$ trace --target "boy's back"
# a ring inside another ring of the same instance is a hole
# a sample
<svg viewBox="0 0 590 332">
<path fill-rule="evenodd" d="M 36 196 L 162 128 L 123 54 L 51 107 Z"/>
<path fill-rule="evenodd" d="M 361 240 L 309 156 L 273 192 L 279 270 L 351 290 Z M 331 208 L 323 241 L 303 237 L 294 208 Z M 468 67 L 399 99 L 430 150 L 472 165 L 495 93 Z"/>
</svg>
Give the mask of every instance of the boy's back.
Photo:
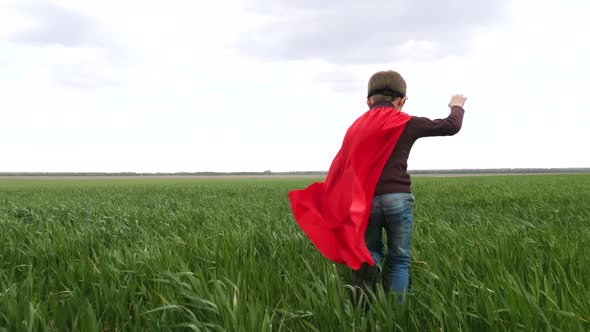
<svg viewBox="0 0 590 332">
<path fill-rule="evenodd" d="M 417 117 L 413 116 L 406 126 L 395 148 L 383 169 L 383 171 L 375 190 L 375 195 L 380 195 L 392 193 L 411 193 L 411 178 L 407 171 L 407 161 L 412 147 L 416 140 L 423 137 L 436 136 L 449 136 L 458 133 L 461 128 L 464 114 L 464 109 L 459 106 L 452 106 L 448 118 L 432 120 L 424 117 Z M 380 107 L 392 107 L 391 103 L 374 103 L 371 108 Z"/>
</svg>

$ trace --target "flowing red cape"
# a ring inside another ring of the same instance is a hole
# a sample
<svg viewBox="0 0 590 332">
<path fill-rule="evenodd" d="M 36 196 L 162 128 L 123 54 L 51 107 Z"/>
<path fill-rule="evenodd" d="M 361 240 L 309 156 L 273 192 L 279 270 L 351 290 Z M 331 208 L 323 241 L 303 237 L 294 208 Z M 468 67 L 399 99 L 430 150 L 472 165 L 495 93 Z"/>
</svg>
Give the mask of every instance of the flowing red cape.
<svg viewBox="0 0 590 332">
<path fill-rule="evenodd" d="M 323 255 L 334 262 L 348 265 L 351 269 L 359 269 L 364 262 L 374 265 L 372 257 L 366 246 L 364 237 L 369 218 L 375 188 L 385 164 L 393 151 L 410 116 L 391 107 L 372 108 L 361 116 L 348 128 L 341 147 L 333 161 L 324 182 L 316 182 L 304 189 L 291 191 L 288 195 L 293 215 L 297 223 L 310 240 Z"/>
</svg>

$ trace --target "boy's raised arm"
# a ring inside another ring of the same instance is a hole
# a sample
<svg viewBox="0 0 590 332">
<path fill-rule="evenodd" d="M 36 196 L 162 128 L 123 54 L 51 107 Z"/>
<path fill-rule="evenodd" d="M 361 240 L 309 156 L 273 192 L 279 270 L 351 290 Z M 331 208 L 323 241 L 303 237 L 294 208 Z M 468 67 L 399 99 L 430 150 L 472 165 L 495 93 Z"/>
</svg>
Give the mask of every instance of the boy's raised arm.
<svg viewBox="0 0 590 332">
<path fill-rule="evenodd" d="M 462 95 L 453 95 L 448 105 L 451 109 L 449 116 L 445 118 L 432 120 L 424 117 L 413 117 L 414 132 L 417 137 L 415 138 L 433 136 L 450 136 L 459 132 L 461 128 L 464 114 L 463 106 L 467 98 Z"/>
</svg>

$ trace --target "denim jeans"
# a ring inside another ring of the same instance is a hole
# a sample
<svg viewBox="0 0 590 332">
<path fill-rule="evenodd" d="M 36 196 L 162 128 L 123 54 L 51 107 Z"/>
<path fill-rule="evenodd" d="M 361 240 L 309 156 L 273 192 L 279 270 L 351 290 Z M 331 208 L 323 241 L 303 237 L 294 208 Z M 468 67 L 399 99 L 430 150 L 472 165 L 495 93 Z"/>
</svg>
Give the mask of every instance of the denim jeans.
<svg viewBox="0 0 590 332">
<path fill-rule="evenodd" d="M 377 266 L 381 270 L 384 253 L 384 245 L 382 239 L 382 230 L 385 229 L 387 240 L 387 255 L 385 256 L 389 274 L 387 280 L 389 290 L 395 291 L 398 294 L 400 301 L 402 293 L 408 290 L 409 278 L 410 250 L 412 234 L 413 214 L 413 205 L 415 198 L 412 193 L 394 193 L 390 194 L 379 195 L 374 197 L 369 222 L 366 230 L 365 237 L 366 244 Z"/>
</svg>

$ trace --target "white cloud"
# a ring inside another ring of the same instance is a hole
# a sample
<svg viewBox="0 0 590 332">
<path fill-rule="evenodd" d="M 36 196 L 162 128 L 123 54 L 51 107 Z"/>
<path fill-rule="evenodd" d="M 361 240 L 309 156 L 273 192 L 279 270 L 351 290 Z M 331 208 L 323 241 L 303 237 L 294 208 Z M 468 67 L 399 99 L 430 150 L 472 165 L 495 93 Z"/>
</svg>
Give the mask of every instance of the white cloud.
<svg viewBox="0 0 590 332">
<path fill-rule="evenodd" d="M 380 63 L 393 59 L 436 59 L 451 55 L 463 54 L 469 47 L 473 28 L 492 25 L 502 21 L 508 1 L 464 0 L 443 1 L 421 0 L 400 0 L 396 1 L 380 0 L 365 2 L 352 0 L 324 1 L 288 0 L 276 1 L 271 4 L 258 0 L 245 0 L 252 11 L 262 13 L 275 19 L 253 30 L 244 32 L 241 47 L 244 52 L 265 59 L 295 60 L 320 59 L 341 64 L 357 64 Z M 419 47 L 418 52 L 409 52 L 408 47 Z M 428 53 L 424 52 L 427 45 Z"/>
</svg>

